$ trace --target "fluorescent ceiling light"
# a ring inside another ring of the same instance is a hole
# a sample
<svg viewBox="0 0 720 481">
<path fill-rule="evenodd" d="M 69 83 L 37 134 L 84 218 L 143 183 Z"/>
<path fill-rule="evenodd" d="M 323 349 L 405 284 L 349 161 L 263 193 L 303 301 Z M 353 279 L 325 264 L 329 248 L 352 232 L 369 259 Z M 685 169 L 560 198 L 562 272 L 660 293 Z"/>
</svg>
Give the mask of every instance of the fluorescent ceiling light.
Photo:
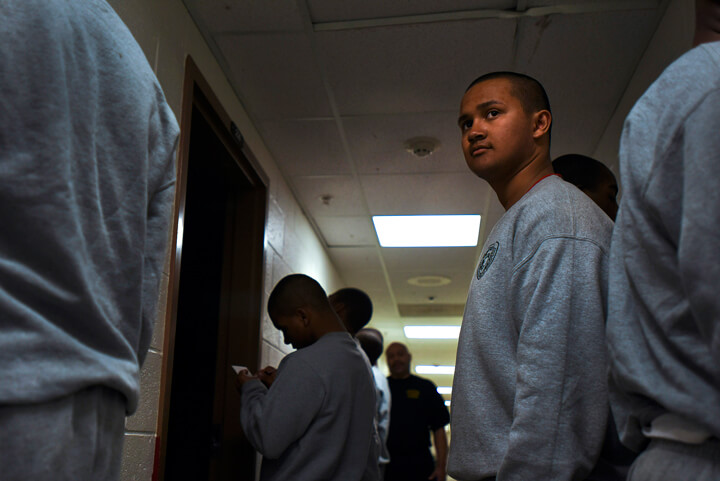
<svg viewBox="0 0 720 481">
<path fill-rule="evenodd" d="M 437 387 L 437 392 L 440 394 L 451 394 L 452 392 L 452 387 L 448 386 L 441 386 Z"/>
<path fill-rule="evenodd" d="M 478 241 L 480 221 L 480 215 L 416 215 L 412 216 L 373 216 L 372 218 L 380 245 L 384 247 L 451 247 L 476 246 Z"/>
<path fill-rule="evenodd" d="M 421 374 L 454 374 L 455 366 L 449 365 L 417 365 L 415 368 L 416 373 Z"/>
<path fill-rule="evenodd" d="M 404 326 L 404 331 L 406 338 L 413 339 L 457 339 L 459 336 L 460 326 Z"/>
<path fill-rule="evenodd" d="M 447 407 L 451 406 L 451 402 L 450 400 L 446 400 L 445 402 L 445 406 L 449 406 Z"/>
</svg>

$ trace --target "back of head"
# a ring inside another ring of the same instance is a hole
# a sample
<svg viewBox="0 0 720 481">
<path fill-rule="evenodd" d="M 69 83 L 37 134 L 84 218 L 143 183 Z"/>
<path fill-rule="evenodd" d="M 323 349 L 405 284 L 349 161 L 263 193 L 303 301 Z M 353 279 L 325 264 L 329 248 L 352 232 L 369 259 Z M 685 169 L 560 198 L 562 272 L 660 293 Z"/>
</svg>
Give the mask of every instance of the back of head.
<svg viewBox="0 0 720 481">
<path fill-rule="evenodd" d="M 325 291 L 315 279 L 303 274 L 293 274 L 285 277 L 278 282 L 269 296 L 267 309 L 271 317 L 275 315 L 287 315 L 292 313 L 296 309 L 300 307 L 308 306 L 320 311 L 330 308 Z"/>
<path fill-rule="evenodd" d="M 592 199 L 611 219 L 615 220 L 618 208 L 616 197 L 618 192 L 617 180 L 611 170 L 601 162 L 593 158 L 578 154 L 568 154 L 557 158 L 552 163 L 554 171 L 562 176 L 564 180 L 576 186 Z"/>
<path fill-rule="evenodd" d="M 371 365 L 375 365 L 378 358 L 382 355 L 383 347 L 383 336 L 377 329 L 371 328 L 363 328 L 357 332 L 356 338 L 359 340 L 360 345 L 367 355 Z"/>
<path fill-rule="evenodd" d="M 372 302 L 368 295 L 362 290 L 355 288 L 343 288 L 330 295 L 329 299 L 331 304 L 338 314 L 349 332 L 354 335 L 362 328 L 369 323 L 372 316 L 373 310 Z"/>
<path fill-rule="evenodd" d="M 612 172 L 601 162 L 590 157 L 579 154 L 568 154 L 559 157 L 552 162 L 553 168 L 555 172 L 561 175 L 564 180 L 573 184 L 582 190 L 587 189 L 593 190 L 597 188 L 601 180 L 605 179 L 609 176 L 614 178 Z"/>
</svg>

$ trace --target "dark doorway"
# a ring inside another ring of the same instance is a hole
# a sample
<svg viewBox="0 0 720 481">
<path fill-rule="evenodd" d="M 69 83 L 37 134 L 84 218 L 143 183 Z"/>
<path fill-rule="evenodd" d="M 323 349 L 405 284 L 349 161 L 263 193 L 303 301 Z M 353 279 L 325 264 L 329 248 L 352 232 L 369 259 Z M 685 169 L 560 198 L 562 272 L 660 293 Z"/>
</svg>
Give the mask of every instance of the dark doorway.
<svg viewBox="0 0 720 481">
<path fill-rule="evenodd" d="M 187 85 L 183 111 L 178 204 L 178 229 L 175 258 L 171 270 L 170 315 L 166 338 L 167 352 L 161 403 L 158 478 L 168 481 L 201 480 L 253 480 L 255 472 L 255 452 L 243 436 L 239 421 L 239 396 L 234 387 L 233 364 L 245 365 L 254 370 L 258 368 L 261 318 L 263 247 L 267 187 L 243 149 L 241 138 L 231 132 L 231 124 L 190 59 L 187 66 L 186 84 L 192 82 L 192 89 Z"/>
</svg>

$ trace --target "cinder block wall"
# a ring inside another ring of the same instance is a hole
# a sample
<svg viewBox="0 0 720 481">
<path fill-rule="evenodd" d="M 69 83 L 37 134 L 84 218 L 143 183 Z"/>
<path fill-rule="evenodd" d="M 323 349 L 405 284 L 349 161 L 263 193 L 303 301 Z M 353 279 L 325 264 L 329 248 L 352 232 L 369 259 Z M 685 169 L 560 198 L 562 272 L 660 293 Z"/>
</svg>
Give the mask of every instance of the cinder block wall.
<svg viewBox="0 0 720 481">
<path fill-rule="evenodd" d="M 169 104 L 179 119 L 181 113 L 182 91 L 186 55 L 192 57 L 226 111 L 240 129 L 247 143 L 270 182 L 268 215 L 264 253 L 264 302 L 275 283 L 285 275 L 295 272 L 303 272 L 317 279 L 327 291 L 332 291 L 344 285 L 321 244 L 279 172 L 275 163 L 197 28 L 180 0 L 107 0 L 129 28 L 142 48 L 160 81 Z M 137 413 L 127 419 L 122 471 L 122 481 L 151 481 L 153 467 L 163 353 L 164 320 L 169 276 L 166 268 L 153 341 L 141 374 L 141 401 Z M 273 327 L 265 312 L 262 322 L 262 353 L 261 365 L 277 365 L 290 348 L 283 344 L 282 335 Z"/>
</svg>

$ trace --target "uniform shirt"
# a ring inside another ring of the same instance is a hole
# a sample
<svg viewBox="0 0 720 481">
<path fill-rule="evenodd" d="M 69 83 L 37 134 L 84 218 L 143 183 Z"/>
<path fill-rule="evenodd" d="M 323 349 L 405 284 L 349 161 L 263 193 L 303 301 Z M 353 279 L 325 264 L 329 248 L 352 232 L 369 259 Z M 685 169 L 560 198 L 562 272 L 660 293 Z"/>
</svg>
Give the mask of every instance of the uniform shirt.
<svg viewBox="0 0 720 481">
<path fill-rule="evenodd" d="M 694 431 L 720 437 L 720 227 L 720 175 L 720 42 L 702 44 L 679 58 L 658 78 L 633 108 L 625 122 L 620 149 L 621 177 L 624 191 L 612 243 L 610 278 L 610 306 L 607 329 L 611 364 L 611 401 L 621 438 L 625 444 L 639 451 L 647 441 L 642 432 L 658 417 L 669 414 L 676 420 L 685 419 L 688 427 Z"/>
<path fill-rule="evenodd" d="M 3 0 L 0 4 L 0 126 L 0 374 L 0 404 L 41 403 L 98 384 L 120 391 L 126 397 L 128 414 L 136 409 L 139 393 L 139 368 L 150 345 L 168 239 L 175 184 L 175 150 L 179 129 L 158 82 L 140 47 L 112 8 L 104 0 Z"/>
<path fill-rule="evenodd" d="M 443 399 L 432 382 L 411 374 L 407 379 L 399 379 L 387 378 L 392 400 L 391 419 L 387 445 L 392 463 L 396 462 L 399 457 L 423 454 L 429 455 L 430 433 L 441 428 L 449 423 L 449 414 Z"/>
<path fill-rule="evenodd" d="M 325 335 L 311 345 L 293 352 L 284 358 L 278 368 L 277 376 L 269 390 L 257 379 L 245 383 L 242 389 L 241 420 L 244 432 L 251 443 L 264 457 L 261 470 L 261 481 L 315 481 L 319 480 L 352 481 L 375 481 L 379 478 L 377 441 L 374 420 L 376 402 L 374 382 L 368 361 L 348 332 L 334 332 Z"/>
<path fill-rule="evenodd" d="M 604 337 L 607 270 L 612 222 L 581 190 L 555 176 L 551 176 L 539 182 L 504 214 L 488 237 L 470 287 L 459 340 L 453 387 L 452 428 L 448 473 L 458 480 L 475 480 L 496 476 L 498 481 L 557 480 L 585 479 L 600 455 L 608 415 L 606 346 Z"/>
</svg>

